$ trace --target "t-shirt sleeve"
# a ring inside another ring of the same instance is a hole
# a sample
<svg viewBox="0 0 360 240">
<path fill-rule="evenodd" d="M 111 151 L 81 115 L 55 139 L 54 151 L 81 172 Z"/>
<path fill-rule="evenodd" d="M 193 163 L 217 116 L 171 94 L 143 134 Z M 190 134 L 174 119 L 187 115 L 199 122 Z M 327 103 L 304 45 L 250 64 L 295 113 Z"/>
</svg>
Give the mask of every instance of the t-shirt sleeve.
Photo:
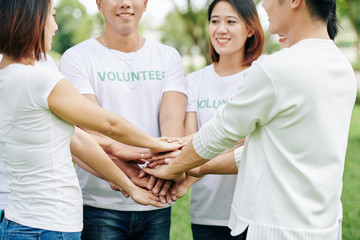
<svg viewBox="0 0 360 240">
<path fill-rule="evenodd" d="M 65 78 L 59 71 L 47 66 L 35 66 L 30 73 L 29 80 L 27 87 L 29 94 L 30 98 L 34 105 L 44 109 L 49 109 L 48 103 L 47 101 L 48 97 L 57 83 L 61 80 Z"/>
<path fill-rule="evenodd" d="M 85 65 L 83 57 L 79 57 L 79 53 L 74 49 L 68 49 L 63 55 L 60 61 L 60 65 L 59 67 L 60 71 L 74 86 L 81 94 L 91 94 L 95 95 L 95 93 L 89 79 L 88 73 L 85 69 Z"/>
<path fill-rule="evenodd" d="M 277 97 L 275 86 L 266 72 L 256 61 L 245 75 L 236 93 L 230 97 L 226 105 L 220 110 L 216 114 L 212 119 L 205 124 L 195 136 L 193 140 L 193 144 L 196 151 L 200 156 L 206 159 L 212 159 L 221 153 L 225 150 L 234 146 L 235 142 L 253 132 L 255 128 L 263 126 L 274 118 L 278 112 Z"/>
<path fill-rule="evenodd" d="M 190 75 L 187 75 L 186 79 L 185 77 L 186 86 L 187 104 L 186 108 L 186 112 L 197 112 L 197 108 L 195 96 L 194 91 L 194 81 L 192 81 L 192 79 Z"/>
<path fill-rule="evenodd" d="M 166 81 L 164 89 L 164 92 L 173 91 L 181 92 L 182 93 L 186 94 L 186 89 L 184 75 L 184 70 L 182 62 L 180 55 L 175 49 L 171 48 L 170 48 L 168 61 L 169 61 L 168 69 L 166 75 Z"/>
</svg>

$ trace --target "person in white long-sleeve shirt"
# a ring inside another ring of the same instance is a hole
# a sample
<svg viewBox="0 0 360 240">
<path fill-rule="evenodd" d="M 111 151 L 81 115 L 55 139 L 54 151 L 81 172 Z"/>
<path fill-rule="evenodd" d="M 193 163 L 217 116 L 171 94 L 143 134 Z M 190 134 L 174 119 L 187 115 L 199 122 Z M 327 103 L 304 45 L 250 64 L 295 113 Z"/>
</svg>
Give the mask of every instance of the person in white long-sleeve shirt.
<svg viewBox="0 0 360 240">
<path fill-rule="evenodd" d="M 274 34 L 283 34 L 288 37 L 289 47 L 271 55 L 262 57 L 249 69 L 236 93 L 227 103 L 195 136 L 192 142 L 185 147 L 179 156 L 168 164 L 145 170 L 149 173 L 162 178 L 181 180 L 183 172 L 205 163 L 233 145 L 238 139 L 247 136 L 243 153 L 241 157 L 229 224 L 233 236 L 248 240 L 259 239 L 275 240 L 290 239 L 302 239 L 336 240 L 338 236 L 339 224 L 338 220 L 342 187 L 342 180 L 350 121 L 356 94 L 356 79 L 350 63 L 329 37 L 326 24 L 336 6 L 336 1 L 308 0 L 264 0 L 262 4 L 269 17 L 269 31 Z"/>
</svg>

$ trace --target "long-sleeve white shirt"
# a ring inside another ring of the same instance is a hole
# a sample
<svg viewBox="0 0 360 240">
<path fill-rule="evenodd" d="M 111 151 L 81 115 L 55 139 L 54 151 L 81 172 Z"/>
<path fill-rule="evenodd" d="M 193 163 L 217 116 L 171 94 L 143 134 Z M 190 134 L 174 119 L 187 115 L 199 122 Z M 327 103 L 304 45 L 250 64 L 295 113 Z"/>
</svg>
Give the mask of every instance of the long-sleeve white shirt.
<svg viewBox="0 0 360 240">
<path fill-rule="evenodd" d="M 234 236 L 239 235 L 248 227 L 247 240 L 264 239 L 270 240 L 295 239 L 299 240 L 318 239 L 329 240 L 337 238 L 338 220 L 344 163 L 351 115 L 356 95 L 356 82 L 354 73 L 350 64 L 331 40 L 309 39 L 299 42 L 291 47 L 271 55 L 262 57 L 254 63 L 245 76 L 237 92 L 219 112 L 195 136 L 193 142 L 196 151 L 202 158 L 211 159 L 230 147 L 240 138 L 247 136 L 242 159 L 240 165 L 229 224 Z"/>
</svg>

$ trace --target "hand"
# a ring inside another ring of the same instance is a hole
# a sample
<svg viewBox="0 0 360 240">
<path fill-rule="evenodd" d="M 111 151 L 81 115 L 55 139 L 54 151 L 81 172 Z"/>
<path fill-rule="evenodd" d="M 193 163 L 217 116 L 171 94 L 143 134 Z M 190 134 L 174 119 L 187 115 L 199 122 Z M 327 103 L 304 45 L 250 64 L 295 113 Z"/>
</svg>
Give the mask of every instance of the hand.
<svg viewBox="0 0 360 240">
<path fill-rule="evenodd" d="M 145 176 L 147 175 L 140 176 L 141 170 L 141 169 L 136 163 L 132 162 L 125 162 L 117 158 L 111 157 L 114 162 L 128 177 L 134 184 L 142 188 L 147 189 L 148 185 L 148 182 L 150 181 L 150 177 L 149 175 Z"/>
<path fill-rule="evenodd" d="M 115 191 L 120 191 L 123 195 L 125 198 L 129 198 L 130 195 L 126 192 L 120 187 L 110 182 L 109 183 L 110 187 Z"/>
<path fill-rule="evenodd" d="M 157 139 L 158 146 L 155 148 L 150 149 L 152 153 L 167 152 L 178 149 L 182 148 L 184 145 L 184 143 L 180 140 L 176 138 L 162 137 Z"/>
<path fill-rule="evenodd" d="M 139 164 L 143 164 L 147 162 L 145 160 L 149 159 L 156 155 L 150 152 L 150 150 L 131 146 L 124 144 L 116 142 L 114 142 L 107 148 L 110 149 L 107 153 L 114 157 L 118 158 L 124 161 L 133 161 Z"/>
<path fill-rule="evenodd" d="M 180 149 L 165 153 L 161 153 L 156 156 L 155 156 L 150 159 L 147 161 L 151 163 L 147 165 L 148 167 L 153 168 L 158 165 L 163 164 L 168 164 L 172 158 L 176 158 L 181 152 L 181 150 L 178 150 Z"/>
<path fill-rule="evenodd" d="M 174 180 L 177 182 L 181 182 L 185 177 L 185 173 L 172 173 L 171 170 L 170 165 L 164 164 L 162 165 L 158 165 L 154 168 L 143 168 L 143 172 L 144 171 L 148 174 L 149 174 L 158 178 L 170 180 Z"/>
<path fill-rule="evenodd" d="M 190 186 L 187 185 L 186 178 L 184 181 L 177 183 L 172 187 L 171 192 L 171 193 L 176 199 L 181 198 L 186 194 L 190 187 Z"/>
<path fill-rule="evenodd" d="M 130 195 L 133 200 L 138 203 L 144 205 L 151 205 L 159 208 L 163 208 L 164 206 L 164 204 L 160 202 L 160 198 L 147 191 L 135 186 L 131 192 Z"/>
<path fill-rule="evenodd" d="M 191 141 L 192 141 L 195 134 L 194 132 L 193 134 L 191 134 L 181 138 L 180 141 L 184 143 L 186 145 Z"/>
</svg>

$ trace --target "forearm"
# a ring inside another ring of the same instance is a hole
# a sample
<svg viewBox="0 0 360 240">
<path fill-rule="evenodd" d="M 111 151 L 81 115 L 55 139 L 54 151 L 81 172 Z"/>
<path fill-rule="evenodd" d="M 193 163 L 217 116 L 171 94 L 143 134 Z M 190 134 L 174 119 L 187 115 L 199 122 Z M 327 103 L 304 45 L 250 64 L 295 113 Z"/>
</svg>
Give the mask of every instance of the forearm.
<svg viewBox="0 0 360 240">
<path fill-rule="evenodd" d="M 199 166 L 207 162 L 208 160 L 201 157 L 197 154 L 193 146 L 192 141 L 190 141 L 182 150 L 182 151 L 174 160 L 170 161 L 169 166 L 169 167 L 174 174 L 180 174 L 187 171 L 191 169 Z"/>
<path fill-rule="evenodd" d="M 235 163 L 234 152 L 235 151 L 231 150 L 219 155 L 216 158 L 212 159 L 200 167 L 200 171 L 201 175 L 214 174 L 237 174 L 238 170 Z"/>
<path fill-rule="evenodd" d="M 70 147 L 73 155 L 80 159 L 85 165 L 92 169 L 107 180 L 121 187 L 126 192 L 130 193 L 135 186 L 127 177 L 114 163 L 101 148 L 96 141 L 84 132 L 79 129 L 77 129 L 72 139 Z"/>
<path fill-rule="evenodd" d="M 184 125 L 185 115 L 186 101 L 186 97 L 183 93 L 177 92 L 165 92 L 160 107 L 159 119 L 160 123 L 161 135 L 171 137 L 184 137 Z"/>
<path fill-rule="evenodd" d="M 88 172 L 97 177 L 105 180 L 106 179 L 94 170 L 88 166 L 86 164 L 73 154 L 72 157 L 73 162 L 78 166 L 84 170 Z"/>
</svg>

